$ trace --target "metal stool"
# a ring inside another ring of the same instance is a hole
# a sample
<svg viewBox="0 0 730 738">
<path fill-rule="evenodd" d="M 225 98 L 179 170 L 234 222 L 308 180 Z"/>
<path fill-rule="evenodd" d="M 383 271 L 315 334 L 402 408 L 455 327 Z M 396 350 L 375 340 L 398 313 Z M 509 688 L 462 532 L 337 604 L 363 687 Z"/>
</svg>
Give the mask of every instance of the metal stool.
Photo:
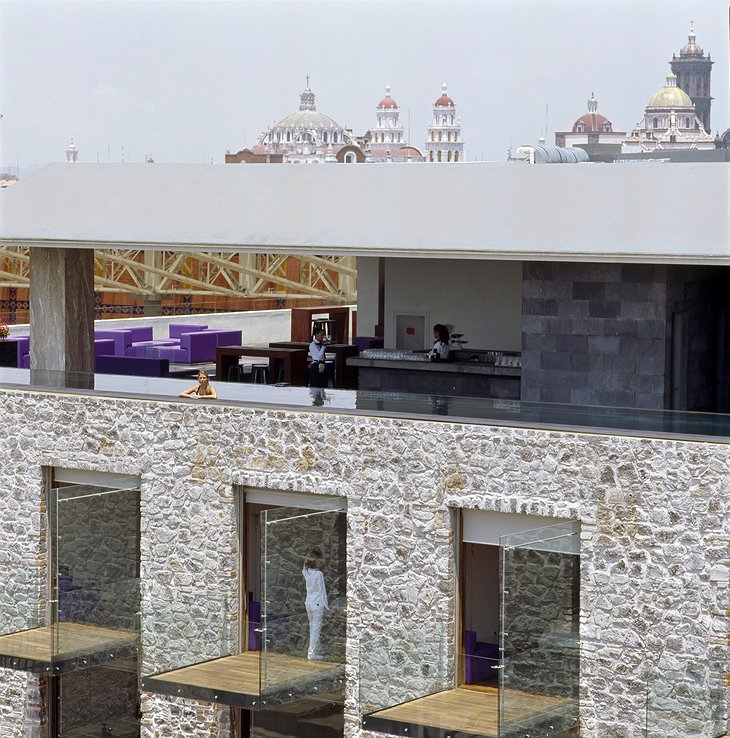
<svg viewBox="0 0 730 738">
<path fill-rule="evenodd" d="M 243 381 L 243 367 L 240 363 L 229 367 L 228 372 L 228 381 L 230 382 L 234 381 L 239 382 Z"/>
<path fill-rule="evenodd" d="M 252 364 L 252 377 L 251 381 L 254 383 L 259 383 L 268 384 L 269 380 L 269 369 L 268 364 Z"/>
</svg>

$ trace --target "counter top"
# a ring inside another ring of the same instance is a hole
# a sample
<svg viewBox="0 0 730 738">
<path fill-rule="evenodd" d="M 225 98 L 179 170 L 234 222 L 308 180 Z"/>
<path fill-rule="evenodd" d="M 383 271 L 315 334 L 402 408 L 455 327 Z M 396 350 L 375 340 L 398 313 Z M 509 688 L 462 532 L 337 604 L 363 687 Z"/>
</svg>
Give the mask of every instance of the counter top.
<svg viewBox="0 0 730 738">
<path fill-rule="evenodd" d="M 348 366 L 367 368 L 398 369 L 420 372 L 429 372 L 463 374 L 473 374 L 512 377 L 521 377 L 521 367 L 498 366 L 481 362 L 459 361 L 444 361 L 440 362 L 405 360 L 367 358 L 359 356 L 346 359 Z"/>
</svg>

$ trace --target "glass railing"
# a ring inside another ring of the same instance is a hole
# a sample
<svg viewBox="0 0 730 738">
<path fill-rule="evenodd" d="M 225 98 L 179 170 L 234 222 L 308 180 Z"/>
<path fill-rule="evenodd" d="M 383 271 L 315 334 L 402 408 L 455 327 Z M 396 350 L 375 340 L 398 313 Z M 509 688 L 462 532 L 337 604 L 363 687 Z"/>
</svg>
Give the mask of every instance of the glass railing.
<svg viewBox="0 0 730 738">
<path fill-rule="evenodd" d="M 423 717 L 425 699 L 452 689 L 455 683 L 454 657 L 455 651 L 443 636 L 443 626 L 433 622 L 423 624 L 423 630 L 384 626 L 383 622 L 366 638 L 362 638 L 359 645 L 359 703 L 363 729 L 400 735 L 409 735 L 404 729 L 417 725 L 433 725 L 433 716 Z M 386 613 L 395 618 L 398 623 L 397 613 Z"/>
<path fill-rule="evenodd" d="M 341 738 L 344 734 L 344 689 L 331 692 L 309 695 L 289 704 L 283 709 L 274 708 L 251 712 L 245 715 L 247 725 L 250 729 L 251 738 L 290 738 L 294 736 L 310 736 L 314 738 Z"/>
<path fill-rule="evenodd" d="M 261 612 L 264 629 L 261 652 L 261 693 L 269 702 L 295 699 L 299 696 L 336 689 L 342 685 L 344 675 L 346 624 L 346 534 L 345 513 L 341 510 L 311 510 L 292 507 L 278 507 L 262 510 L 260 523 L 262 532 L 261 570 L 262 594 Z"/>
<path fill-rule="evenodd" d="M 58 674 L 135 656 L 138 650 L 140 601 L 139 565 L 140 517 L 139 490 L 136 486 L 114 489 L 88 485 L 51 488 L 47 505 L 49 528 L 46 557 L 50 568 L 50 593 L 47 585 L 29 577 L 26 568 L 8 569 L 5 585 L 16 612 L 14 617 L 2 618 L 4 632 L 0 638 L 0 665 L 42 673 Z"/>
<path fill-rule="evenodd" d="M 64 674 L 57 683 L 57 735 L 72 738 L 87 736 L 106 738 L 140 738 L 140 717 L 137 663 L 135 658 Z"/>
<path fill-rule="evenodd" d="M 580 604 L 580 524 L 577 520 L 500 537 L 501 634 L 500 643 L 502 658 L 499 687 L 500 699 L 500 738 L 529 735 L 534 737 L 551 736 L 578 725 L 580 661 L 579 620 Z"/>
<path fill-rule="evenodd" d="M 641 436 L 705 437 L 727 440 L 730 436 L 730 414 L 540 403 L 472 397 L 332 389 L 318 390 L 315 397 L 307 387 L 284 387 L 236 382 L 217 382 L 218 403 L 294 408 L 315 407 L 317 412 L 347 411 L 366 414 L 384 414 L 398 416 L 430 416 L 434 418 L 492 423 L 496 425 L 612 431 Z M 103 374 L 89 375 L 66 372 L 30 372 L 26 369 L 0 368 L 0 386 L 22 386 L 41 390 L 60 391 L 89 390 L 109 396 L 149 396 L 162 400 L 177 398 L 180 391 L 191 386 L 191 378 L 124 376 Z"/>
</svg>

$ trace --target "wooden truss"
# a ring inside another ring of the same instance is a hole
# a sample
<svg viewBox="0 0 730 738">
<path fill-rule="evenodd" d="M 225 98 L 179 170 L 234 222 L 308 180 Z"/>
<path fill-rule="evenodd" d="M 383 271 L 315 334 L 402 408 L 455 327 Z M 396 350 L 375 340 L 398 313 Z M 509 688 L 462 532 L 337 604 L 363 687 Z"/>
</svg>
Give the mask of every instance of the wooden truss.
<svg viewBox="0 0 730 738">
<path fill-rule="evenodd" d="M 139 250 L 95 249 L 95 290 L 100 291 L 129 293 L 141 299 L 153 299 L 164 296 L 184 294 L 252 298 L 321 299 L 330 302 L 353 303 L 356 299 L 356 258 L 352 257 L 214 252 L 145 251 Z M 0 287 L 29 287 L 30 273 L 29 249 L 20 247 L 0 247 Z"/>
</svg>

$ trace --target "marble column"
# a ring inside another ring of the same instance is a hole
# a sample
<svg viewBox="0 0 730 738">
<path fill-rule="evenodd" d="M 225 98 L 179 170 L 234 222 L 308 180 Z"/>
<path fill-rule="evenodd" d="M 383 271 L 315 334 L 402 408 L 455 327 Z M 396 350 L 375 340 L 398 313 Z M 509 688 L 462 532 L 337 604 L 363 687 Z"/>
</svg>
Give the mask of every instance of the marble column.
<svg viewBox="0 0 730 738">
<path fill-rule="evenodd" d="M 94 251 L 90 249 L 32 248 L 30 250 L 30 321 L 31 331 L 30 354 L 31 384 L 46 386 L 94 388 Z"/>
</svg>

